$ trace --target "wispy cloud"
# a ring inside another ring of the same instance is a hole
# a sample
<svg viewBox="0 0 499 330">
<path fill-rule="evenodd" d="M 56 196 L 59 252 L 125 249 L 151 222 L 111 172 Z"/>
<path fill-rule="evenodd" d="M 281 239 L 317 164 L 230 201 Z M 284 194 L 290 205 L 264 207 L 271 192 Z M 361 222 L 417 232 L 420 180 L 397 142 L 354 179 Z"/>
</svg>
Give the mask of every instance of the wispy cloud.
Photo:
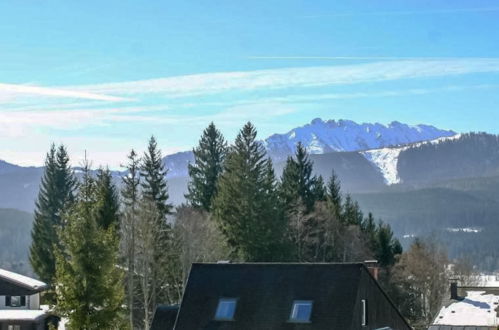
<svg viewBox="0 0 499 330">
<path fill-rule="evenodd" d="M 252 60 L 317 60 L 360 61 L 442 61 L 465 60 L 493 60 L 497 58 L 477 57 L 473 58 L 465 57 L 426 57 L 422 56 L 416 57 L 392 56 L 248 56 L 247 59 Z"/>
<path fill-rule="evenodd" d="M 499 73 L 499 58 L 464 58 L 462 59 L 427 60 L 407 60 L 385 61 L 370 63 L 329 66 L 303 67 L 249 71 L 198 74 L 137 81 L 72 87 L 72 89 L 84 90 L 99 94 L 124 95 L 156 94 L 171 98 L 213 94 L 234 91 L 249 91 L 263 89 L 301 88 L 379 82 L 406 79 L 428 78 L 478 73 Z"/>
<path fill-rule="evenodd" d="M 300 16 L 303 18 L 311 18 L 334 17 L 353 17 L 360 16 L 358 17 L 369 16 L 395 16 L 428 15 L 455 14 L 466 13 L 495 12 L 499 12 L 499 7 L 473 7 L 469 8 L 461 8 L 439 9 L 424 10 L 392 11 L 382 11 L 360 12 L 337 12 L 325 13 L 313 15 L 308 15 Z"/>
<path fill-rule="evenodd" d="M 8 84 L 0 83 L 0 99 L 5 98 L 5 99 L 14 98 L 20 95 L 37 96 L 61 98 L 66 98 L 81 99 L 116 102 L 125 101 L 130 100 L 125 98 L 77 90 L 70 90 L 66 89 L 42 87 L 26 85 Z"/>
</svg>

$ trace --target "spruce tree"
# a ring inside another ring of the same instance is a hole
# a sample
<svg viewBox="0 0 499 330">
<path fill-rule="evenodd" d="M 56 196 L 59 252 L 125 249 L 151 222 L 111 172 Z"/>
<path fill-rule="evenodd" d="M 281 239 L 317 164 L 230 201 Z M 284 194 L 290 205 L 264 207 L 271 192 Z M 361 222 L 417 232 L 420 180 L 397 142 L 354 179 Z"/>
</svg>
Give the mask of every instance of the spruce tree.
<svg viewBox="0 0 499 330">
<path fill-rule="evenodd" d="M 311 188 L 314 201 L 316 202 L 321 201 L 326 201 L 327 197 L 327 192 L 323 177 L 320 174 L 319 176 L 314 178 L 312 184 L 312 188 Z"/>
<path fill-rule="evenodd" d="M 290 256 L 290 252 L 286 235 L 287 227 L 286 229 L 287 221 L 284 212 L 279 203 L 278 189 L 278 185 L 272 161 L 269 157 L 265 162 L 264 167 L 261 186 L 262 190 L 261 196 L 262 200 L 262 216 L 265 220 L 266 227 L 268 227 L 265 240 L 266 239 L 270 240 L 269 255 L 265 256 L 265 260 L 274 261 L 280 261 L 288 259 Z"/>
<path fill-rule="evenodd" d="M 121 193 L 123 205 L 122 221 L 120 226 L 121 238 L 121 243 L 122 252 L 125 258 L 127 287 L 126 285 L 127 304 L 129 315 L 129 325 L 130 329 L 134 329 L 134 293 L 136 285 L 135 282 L 136 244 L 138 214 L 138 206 L 140 199 L 140 175 L 139 171 L 140 167 L 140 160 L 133 149 L 128 156 L 128 162 L 126 165 L 126 174 L 122 178 L 122 186 Z"/>
<path fill-rule="evenodd" d="M 301 143 L 298 143 L 295 155 L 296 160 L 292 157 L 288 157 L 282 175 L 279 191 L 280 197 L 285 209 L 288 213 L 297 207 L 297 203 L 303 203 L 306 212 L 310 212 L 313 208 L 315 201 L 314 190 L 314 184 L 317 178 L 312 176 L 313 165 L 309 158 L 305 149 Z"/>
<path fill-rule="evenodd" d="M 390 226 L 382 222 L 381 221 L 378 225 L 376 232 L 376 241 L 375 256 L 382 267 L 389 267 L 394 265 L 395 261 L 395 256 L 402 253 L 402 248 L 400 243 L 394 236 Z"/>
<path fill-rule="evenodd" d="M 235 256 L 245 261 L 270 261 L 276 258 L 275 243 L 281 241 L 283 226 L 279 217 L 276 218 L 277 207 L 275 191 L 275 181 L 271 163 L 265 159 L 265 152 L 263 147 L 256 139 L 257 132 L 254 126 L 248 122 L 241 130 L 237 136 L 234 145 L 228 155 L 225 164 L 225 169 L 219 180 L 219 189 L 214 201 L 214 216 L 229 245 L 233 249 Z"/>
<path fill-rule="evenodd" d="M 370 250 L 375 252 L 377 245 L 377 229 L 375 221 L 372 213 L 370 211 L 367 216 L 364 220 L 362 224 L 361 228 L 365 235 L 368 243 L 369 245 Z"/>
<path fill-rule="evenodd" d="M 98 198 L 96 202 L 96 217 L 98 225 L 105 229 L 111 228 L 111 226 L 118 230 L 119 226 L 119 202 L 117 190 L 112 180 L 111 172 L 107 169 L 100 168 L 97 173 L 96 186 Z"/>
<path fill-rule="evenodd" d="M 68 328 L 73 329 L 121 329 L 123 325 L 122 318 L 122 306 L 124 295 L 122 283 L 122 272 L 118 266 L 118 239 L 113 226 L 105 229 L 97 223 L 97 209 L 98 201 L 102 198 L 94 180 L 91 176 L 87 165 L 85 165 L 83 180 L 76 201 L 65 215 L 66 225 L 60 228 L 61 248 L 56 250 L 56 274 L 57 312 L 68 318 Z"/>
<path fill-rule="evenodd" d="M 363 214 L 357 202 L 351 198 L 351 197 L 348 193 L 343 204 L 343 210 L 341 218 L 344 224 L 348 225 L 352 225 L 361 226 L 363 221 Z"/>
<path fill-rule="evenodd" d="M 188 187 L 188 192 L 185 196 L 188 202 L 194 207 L 202 209 L 206 211 L 210 211 L 212 202 L 217 190 L 217 182 L 223 168 L 223 164 L 227 151 L 227 144 L 221 133 L 212 122 L 204 131 L 197 147 L 193 151 L 195 159 L 194 163 L 188 165 L 188 169 L 190 180 Z"/>
<path fill-rule="evenodd" d="M 151 222 L 140 224 L 146 226 L 154 226 L 151 230 L 155 230 L 155 239 L 152 251 L 150 251 L 155 262 L 150 272 L 151 298 L 152 298 L 151 305 L 155 307 L 158 302 L 178 303 L 179 292 L 178 291 L 178 278 L 176 278 L 176 270 L 179 266 L 177 252 L 173 249 L 172 230 L 170 225 L 167 221 L 167 216 L 172 213 L 172 205 L 167 202 L 169 196 L 167 186 L 166 175 L 167 171 L 164 167 L 160 151 L 157 146 L 155 138 L 151 137 L 148 148 L 143 157 L 141 168 L 141 177 L 142 197 L 144 205 L 154 204 L 159 216 L 154 218 L 155 222 Z"/>
<path fill-rule="evenodd" d="M 169 197 L 166 179 L 166 175 L 167 171 L 164 167 L 160 149 L 158 149 L 156 140 L 153 135 L 149 141 L 148 148 L 143 157 L 141 166 L 142 188 L 144 197 L 156 203 L 157 208 L 165 221 L 167 215 L 171 214 L 172 205 L 167 202 Z"/>
<path fill-rule="evenodd" d="M 53 279 L 55 274 L 55 260 L 54 249 L 59 245 L 58 228 L 63 225 L 63 221 L 61 217 L 65 209 L 70 205 L 74 198 L 73 194 L 76 186 L 76 180 L 72 171 L 69 165 L 69 158 L 63 145 L 56 149 L 55 145 L 52 145 L 46 157 L 44 174 L 42 178 L 34 215 L 34 222 L 32 232 L 32 244 L 30 248 L 30 261 L 33 269 L 40 279 L 49 284 L 53 283 Z M 52 295 L 47 295 L 50 301 Z"/>
<path fill-rule="evenodd" d="M 340 219 L 342 211 L 342 205 L 341 186 L 340 182 L 334 170 L 333 170 L 327 186 L 327 202 L 328 206 L 336 217 Z"/>
</svg>

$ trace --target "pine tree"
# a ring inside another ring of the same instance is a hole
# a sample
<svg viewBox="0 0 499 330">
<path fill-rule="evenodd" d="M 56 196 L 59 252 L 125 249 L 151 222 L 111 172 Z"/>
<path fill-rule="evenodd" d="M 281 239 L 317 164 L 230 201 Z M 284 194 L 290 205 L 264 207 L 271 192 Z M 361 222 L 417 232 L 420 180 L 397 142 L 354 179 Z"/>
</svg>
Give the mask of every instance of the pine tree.
<svg viewBox="0 0 499 330">
<path fill-rule="evenodd" d="M 241 130 L 237 136 L 235 143 L 227 157 L 224 171 L 220 178 L 218 193 L 214 201 L 214 215 L 229 245 L 233 249 L 236 256 L 245 261 L 269 261 L 274 259 L 276 254 L 275 243 L 281 241 L 283 226 L 275 215 L 277 207 L 275 192 L 275 181 L 271 163 L 265 159 L 265 152 L 263 147 L 256 139 L 257 131 L 251 123 L 247 123 Z"/>
<path fill-rule="evenodd" d="M 329 207 L 332 211 L 335 216 L 339 219 L 341 217 L 342 209 L 342 205 L 341 186 L 340 182 L 336 174 L 333 170 L 327 186 L 327 203 Z"/>
<path fill-rule="evenodd" d="M 370 211 L 367 216 L 364 220 L 362 224 L 361 228 L 365 235 L 370 249 L 375 252 L 377 245 L 377 229 L 375 221 L 372 213 Z"/>
<path fill-rule="evenodd" d="M 102 228 L 97 222 L 96 215 L 96 207 L 98 200 L 102 198 L 99 194 L 96 184 L 89 171 L 88 165 L 85 165 L 83 180 L 76 201 L 65 215 L 66 225 L 60 228 L 61 248 L 56 250 L 56 275 L 57 311 L 63 316 L 67 317 L 69 321 L 68 328 L 73 329 L 121 329 L 123 325 L 122 318 L 122 306 L 124 295 L 122 283 L 122 272 L 118 266 L 118 240 L 113 225 L 106 229 Z"/>
<path fill-rule="evenodd" d="M 341 218 L 344 223 L 348 225 L 352 225 L 361 226 L 361 225 L 363 221 L 363 214 L 357 202 L 353 200 L 349 194 L 348 194 L 345 199 L 345 203 L 343 205 L 343 210 Z"/>
<path fill-rule="evenodd" d="M 121 194 L 124 207 L 120 229 L 121 233 L 121 246 L 125 260 L 126 268 L 126 276 L 127 284 L 126 288 L 127 298 L 127 305 L 129 313 L 129 323 L 130 329 L 134 329 L 134 305 L 135 277 L 136 249 L 137 222 L 138 220 L 138 205 L 140 198 L 140 175 L 139 170 L 140 164 L 140 160 L 133 149 L 128 156 L 128 161 L 126 175 L 122 177 L 122 187 Z"/>
<path fill-rule="evenodd" d="M 117 189 L 112 180 L 111 172 L 107 169 L 100 168 L 97 173 L 96 187 L 99 198 L 96 202 L 96 218 L 98 225 L 105 229 L 112 227 L 117 231 L 119 227 L 119 202 Z"/>
<path fill-rule="evenodd" d="M 269 255 L 264 258 L 267 260 L 280 261 L 288 259 L 290 257 L 290 253 L 286 233 L 287 220 L 284 214 L 283 210 L 280 206 L 278 192 L 278 185 L 272 161 L 269 157 L 264 164 L 261 187 L 262 191 L 261 195 L 262 203 L 262 218 L 266 221 L 265 225 L 267 228 L 266 239 L 270 240 Z"/>
<path fill-rule="evenodd" d="M 180 295 L 178 282 L 182 280 L 176 277 L 179 265 L 178 260 L 178 253 L 173 249 L 172 230 L 170 225 L 167 221 L 167 216 L 172 213 L 172 205 L 167 202 L 169 196 L 168 191 L 166 177 L 167 172 L 164 167 L 162 160 L 161 153 L 157 147 L 156 139 L 152 136 L 149 142 L 148 149 L 145 153 L 142 160 L 141 170 L 142 204 L 147 205 L 152 202 L 155 206 L 155 209 L 159 216 L 154 218 L 155 222 L 151 221 L 139 224 L 142 226 L 152 226 L 151 230 L 155 231 L 153 248 L 150 252 L 153 258 L 154 262 L 150 271 L 150 286 L 152 306 L 156 306 L 157 302 L 177 303 Z"/>
<path fill-rule="evenodd" d="M 326 201 L 327 197 L 327 192 L 323 177 L 320 174 L 318 177 L 314 177 L 312 184 L 312 188 L 311 189 L 314 201 L 316 202 L 321 201 L 319 202 Z"/>
<path fill-rule="evenodd" d="M 69 159 L 65 149 L 62 145 L 57 149 L 53 144 L 46 157 L 44 174 L 41 182 L 39 194 L 37 199 L 32 232 L 32 244 L 30 248 L 30 261 L 33 269 L 40 279 L 48 283 L 53 283 L 53 279 L 55 274 L 55 261 L 54 248 L 58 246 L 59 242 L 58 234 L 58 228 L 63 225 L 63 221 L 61 217 L 65 209 L 74 199 L 73 193 L 76 186 L 76 180 L 69 165 Z M 46 296 L 50 301 L 52 296 L 50 294 Z"/>
<path fill-rule="evenodd" d="M 166 179 L 167 170 L 165 170 L 160 151 L 157 146 L 157 143 L 153 135 L 149 141 L 148 148 L 142 160 L 141 171 L 141 175 L 143 179 L 142 186 L 144 197 L 155 202 L 160 213 L 165 221 L 167 215 L 171 214 L 172 205 L 167 202 L 169 197 Z"/>
<path fill-rule="evenodd" d="M 188 168 L 190 180 L 188 187 L 188 192 L 185 196 L 188 202 L 194 207 L 202 209 L 206 211 L 210 211 L 212 202 L 217 190 L 217 182 L 223 168 L 223 164 L 227 151 L 227 144 L 221 133 L 212 122 L 204 131 L 198 146 L 193 151 L 195 159 L 194 164 L 189 164 Z"/>
<path fill-rule="evenodd" d="M 389 267 L 394 265 L 395 261 L 395 256 L 402 253 L 402 248 L 400 242 L 393 236 L 393 232 L 388 224 L 381 222 L 378 225 L 376 232 L 376 237 L 375 256 L 379 263 L 383 267 Z"/>
<path fill-rule="evenodd" d="M 283 172 L 281 182 L 279 189 L 280 198 L 284 205 L 285 210 L 289 213 L 297 206 L 297 203 L 303 203 L 306 212 L 310 212 L 313 208 L 315 201 L 314 190 L 314 182 L 318 179 L 312 176 L 313 165 L 309 158 L 305 149 L 301 143 L 298 143 L 295 156 L 296 159 L 288 156 Z"/>
</svg>

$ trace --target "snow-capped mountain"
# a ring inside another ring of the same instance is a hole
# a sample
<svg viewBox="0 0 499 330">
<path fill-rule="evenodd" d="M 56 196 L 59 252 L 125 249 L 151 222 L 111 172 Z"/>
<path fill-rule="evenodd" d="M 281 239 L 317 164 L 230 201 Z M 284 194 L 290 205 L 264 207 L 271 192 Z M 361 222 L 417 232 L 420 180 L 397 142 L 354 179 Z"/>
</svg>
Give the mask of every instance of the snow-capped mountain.
<svg viewBox="0 0 499 330">
<path fill-rule="evenodd" d="M 269 154 L 273 158 L 277 160 L 282 159 L 295 152 L 296 144 L 300 141 L 311 154 L 321 154 L 338 151 L 354 151 L 383 148 L 390 146 L 404 145 L 416 142 L 432 140 L 443 137 L 454 136 L 455 132 L 446 130 L 442 130 L 428 125 L 417 125 L 413 126 L 394 121 L 387 125 L 376 123 L 365 123 L 359 124 L 353 121 L 347 120 L 330 120 L 324 121 L 319 118 L 315 118 L 311 123 L 294 129 L 284 134 L 275 134 L 266 139 L 264 143 Z"/>
<path fill-rule="evenodd" d="M 409 125 L 394 121 L 387 125 L 376 123 L 364 123 L 360 124 L 349 120 L 324 120 L 317 118 L 305 125 L 295 128 L 284 134 L 274 134 L 262 141 L 269 155 L 276 163 L 284 160 L 290 155 L 294 155 L 297 142 L 302 143 L 310 154 L 323 154 L 332 152 L 351 151 L 357 151 L 405 145 L 417 142 L 433 140 L 444 137 L 455 136 L 455 132 L 448 130 L 443 130 L 427 125 Z M 166 156 L 163 161 L 168 169 L 168 178 L 187 177 L 187 164 L 194 159 L 191 150 Z M 365 155 L 368 159 L 369 155 Z"/>
</svg>

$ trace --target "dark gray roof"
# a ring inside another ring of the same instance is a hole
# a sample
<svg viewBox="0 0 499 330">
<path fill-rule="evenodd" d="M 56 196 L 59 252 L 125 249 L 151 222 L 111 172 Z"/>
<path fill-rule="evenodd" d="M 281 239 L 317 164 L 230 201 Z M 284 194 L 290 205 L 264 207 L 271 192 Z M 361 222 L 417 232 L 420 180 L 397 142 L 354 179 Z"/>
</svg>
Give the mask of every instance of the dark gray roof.
<svg viewBox="0 0 499 330">
<path fill-rule="evenodd" d="M 154 314 L 150 329 L 151 330 L 172 330 L 174 326 L 177 315 L 178 314 L 179 306 L 158 305 Z"/>
<path fill-rule="evenodd" d="M 363 264 L 325 264 L 316 264 L 244 263 L 246 264 L 193 264 L 175 326 L 175 330 L 200 329 L 291 329 L 295 330 L 302 329 L 351 329 L 354 313 L 358 308 L 359 292 L 362 278 L 371 277 Z M 289 322 L 291 306 L 294 300 L 313 300 L 311 323 L 299 324 Z M 221 297 L 238 298 L 234 321 L 224 322 L 214 320 L 214 313 Z M 377 299 L 382 300 L 390 319 L 396 319 L 392 324 L 402 324 L 401 330 L 410 328 L 386 297 L 377 284 L 373 281 L 362 285 L 373 287 L 378 293 Z"/>
</svg>

